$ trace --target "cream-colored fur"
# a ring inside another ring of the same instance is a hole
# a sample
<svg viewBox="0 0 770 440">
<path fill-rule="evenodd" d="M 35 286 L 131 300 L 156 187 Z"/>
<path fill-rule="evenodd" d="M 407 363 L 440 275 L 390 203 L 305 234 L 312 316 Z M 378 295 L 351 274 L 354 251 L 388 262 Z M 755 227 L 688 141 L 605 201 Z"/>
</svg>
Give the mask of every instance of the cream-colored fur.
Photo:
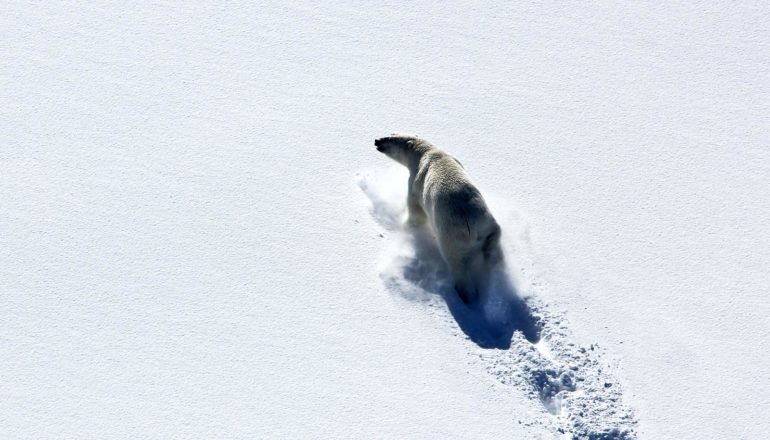
<svg viewBox="0 0 770 440">
<path fill-rule="evenodd" d="M 481 194 L 475 186 L 459 161 L 430 143 L 414 136 L 395 134 L 375 141 L 378 150 L 405 166 L 409 169 L 407 206 L 409 214 L 409 223 L 415 225 L 427 222 L 434 232 L 442 255 L 448 266 L 458 293 L 465 303 L 473 302 L 485 287 L 491 270 L 502 261 L 502 254 L 499 246 L 500 228 L 490 212 Z"/>
</svg>

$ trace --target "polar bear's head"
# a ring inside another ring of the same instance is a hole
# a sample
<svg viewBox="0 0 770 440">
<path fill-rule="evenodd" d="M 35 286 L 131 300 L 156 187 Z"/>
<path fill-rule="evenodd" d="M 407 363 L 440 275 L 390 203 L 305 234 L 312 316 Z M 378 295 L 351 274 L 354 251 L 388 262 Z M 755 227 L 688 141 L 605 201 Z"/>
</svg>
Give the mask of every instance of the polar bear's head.
<svg viewBox="0 0 770 440">
<path fill-rule="evenodd" d="M 426 141 L 415 136 L 406 134 L 392 134 L 392 135 L 377 139 L 374 143 L 378 151 L 386 155 L 396 161 L 408 167 L 413 163 L 418 163 L 420 157 L 431 145 Z"/>
</svg>

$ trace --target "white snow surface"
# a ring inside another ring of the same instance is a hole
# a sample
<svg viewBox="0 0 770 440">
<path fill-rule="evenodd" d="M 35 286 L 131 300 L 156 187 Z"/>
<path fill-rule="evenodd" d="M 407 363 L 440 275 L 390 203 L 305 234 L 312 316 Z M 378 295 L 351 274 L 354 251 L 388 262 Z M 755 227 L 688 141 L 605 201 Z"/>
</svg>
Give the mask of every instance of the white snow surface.
<svg viewBox="0 0 770 440">
<path fill-rule="evenodd" d="M 770 431 L 770 84 L 770 6 L 765 2 L 717 2 L 554 4 L 404 3 L 198 2 L 5 2 L 0 7 L 0 431 L 3 438 L 537 438 L 759 439 Z M 536 345 L 506 326 L 504 300 L 474 311 L 457 302 L 428 240 L 400 225 L 407 174 L 373 148 L 373 139 L 395 131 L 417 133 L 458 157 L 487 198 L 502 227 L 508 272 L 500 275 L 500 292 L 519 294 L 541 329 Z M 487 319 L 492 330 L 509 329 L 505 345 L 487 344 L 475 329 Z"/>
</svg>

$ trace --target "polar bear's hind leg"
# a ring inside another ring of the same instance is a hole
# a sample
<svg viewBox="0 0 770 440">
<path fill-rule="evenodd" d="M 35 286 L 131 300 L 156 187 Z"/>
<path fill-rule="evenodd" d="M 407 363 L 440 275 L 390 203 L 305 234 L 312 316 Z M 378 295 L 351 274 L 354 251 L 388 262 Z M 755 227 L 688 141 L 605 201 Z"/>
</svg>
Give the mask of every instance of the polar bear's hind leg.
<svg viewBox="0 0 770 440">
<path fill-rule="evenodd" d="M 454 283 L 454 288 L 464 303 L 468 304 L 474 302 L 479 295 L 479 275 L 482 271 L 484 263 L 478 246 L 467 246 L 467 243 L 460 243 L 445 239 L 443 240 L 439 239 L 439 247 L 444 258 L 448 266 L 451 277 Z"/>
<path fill-rule="evenodd" d="M 502 261 L 503 257 L 502 251 L 500 246 L 501 228 L 495 223 L 493 229 L 490 234 L 486 237 L 482 246 L 482 251 L 488 271 L 492 269 L 499 263 Z"/>
<path fill-rule="evenodd" d="M 465 304 L 475 301 L 488 285 L 491 271 L 501 263 L 503 258 L 500 246 L 500 228 L 496 223 L 491 232 L 474 242 L 470 243 L 452 240 L 451 238 L 439 239 L 439 246 L 443 256 L 448 265 L 455 289 Z"/>
</svg>

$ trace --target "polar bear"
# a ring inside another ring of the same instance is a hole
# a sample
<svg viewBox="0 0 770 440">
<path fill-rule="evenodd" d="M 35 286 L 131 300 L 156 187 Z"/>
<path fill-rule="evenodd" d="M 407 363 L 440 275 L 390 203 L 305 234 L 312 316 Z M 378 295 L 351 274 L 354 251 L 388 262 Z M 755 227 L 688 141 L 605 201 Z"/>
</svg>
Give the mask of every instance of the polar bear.
<svg viewBox="0 0 770 440">
<path fill-rule="evenodd" d="M 456 159 L 427 141 L 411 135 L 395 134 L 375 140 L 376 149 L 409 169 L 407 206 L 410 224 L 415 225 L 427 222 L 436 236 L 440 251 L 449 268 L 457 292 L 465 304 L 475 301 L 486 286 L 491 270 L 502 261 L 502 253 L 499 244 L 501 229 L 491 214 L 480 192 L 473 184 L 461 163 Z"/>
</svg>

